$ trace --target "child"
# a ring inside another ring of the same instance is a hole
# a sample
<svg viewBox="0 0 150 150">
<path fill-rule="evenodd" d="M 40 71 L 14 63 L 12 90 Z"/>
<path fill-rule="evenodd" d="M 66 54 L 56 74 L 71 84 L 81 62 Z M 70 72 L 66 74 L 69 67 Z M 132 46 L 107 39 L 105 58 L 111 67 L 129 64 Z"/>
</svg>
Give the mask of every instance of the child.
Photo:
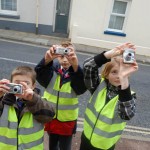
<svg viewBox="0 0 150 150">
<path fill-rule="evenodd" d="M 90 92 L 91 92 L 92 96 L 87 106 L 85 113 L 84 126 L 84 130 L 81 137 L 81 141 L 80 150 L 114 150 L 116 142 L 120 139 L 121 134 L 124 129 L 126 124 L 126 120 L 130 120 L 134 116 L 135 112 L 135 93 L 131 94 L 129 82 L 129 76 L 136 71 L 137 71 L 138 67 L 137 63 L 135 62 L 131 64 L 127 64 L 123 63 L 123 59 L 116 56 L 122 54 L 125 48 L 130 48 L 135 50 L 135 46 L 129 43 L 124 44 L 119 46 L 109 51 L 100 54 L 95 56 L 88 59 L 84 62 L 84 75 L 85 83 Z M 98 69 L 100 67 L 106 63 L 101 75 L 101 80 L 99 80 L 99 76 Z"/>
<path fill-rule="evenodd" d="M 80 67 L 78 63 L 78 60 L 73 47 L 71 43 L 66 41 L 67 42 L 62 42 L 61 47 L 60 46 L 55 46 L 51 47 L 46 53 L 45 56 L 35 68 L 35 69 L 37 73 L 37 81 L 44 87 L 45 87 L 44 97 L 50 101 L 52 103 L 56 105 L 56 114 L 51 122 L 46 125 L 46 129 L 44 130 L 48 131 L 49 135 L 49 149 L 52 150 L 59 150 L 59 148 L 62 150 L 71 150 L 71 146 L 72 136 L 75 132 L 76 130 L 76 126 L 78 115 L 78 100 L 77 95 L 83 94 L 86 90 L 86 88 L 84 84 L 83 75 L 82 69 Z M 69 49 L 69 54 L 55 54 L 57 48 L 57 51 L 59 47 L 62 49 L 66 47 L 68 51 Z M 56 57 L 58 61 L 53 62 Z"/>
<path fill-rule="evenodd" d="M 44 123 L 51 121 L 54 115 L 54 110 L 52 106 L 46 101 L 41 99 L 39 95 L 33 91 L 35 89 L 36 75 L 35 71 L 31 68 L 27 66 L 19 66 L 13 70 L 10 81 L 6 79 L 0 80 L 0 150 L 23 150 L 27 149 L 34 150 L 42 150 L 44 149 L 43 145 L 44 127 Z M 22 86 L 23 91 L 22 95 L 20 92 L 21 90 L 21 86 L 20 88 L 14 87 L 14 91 L 12 92 L 18 92 L 21 94 L 13 94 L 9 93 L 11 89 L 8 85 L 11 82 L 17 84 L 21 84 Z"/>
</svg>

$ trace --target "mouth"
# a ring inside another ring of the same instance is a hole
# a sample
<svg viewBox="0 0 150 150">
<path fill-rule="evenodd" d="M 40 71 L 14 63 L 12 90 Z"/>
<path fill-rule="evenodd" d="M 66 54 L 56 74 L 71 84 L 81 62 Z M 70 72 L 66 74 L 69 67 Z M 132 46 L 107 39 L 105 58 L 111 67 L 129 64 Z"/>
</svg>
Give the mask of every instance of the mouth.
<svg viewBox="0 0 150 150">
<path fill-rule="evenodd" d="M 118 80 L 116 81 L 115 82 L 115 83 L 120 84 L 120 81 Z"/>
</svg>

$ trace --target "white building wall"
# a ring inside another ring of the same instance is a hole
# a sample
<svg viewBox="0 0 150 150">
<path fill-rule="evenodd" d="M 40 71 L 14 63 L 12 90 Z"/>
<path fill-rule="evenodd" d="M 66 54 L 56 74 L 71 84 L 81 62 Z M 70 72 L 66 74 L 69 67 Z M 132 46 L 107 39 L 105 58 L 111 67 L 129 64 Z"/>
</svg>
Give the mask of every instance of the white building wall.
<svg viewBox="0 0 150 150">
<path fill-rule="evenodd" d="M 70 25 L 70 39 L 71 37 L 73 43 L 75 43 L 93 46 L 98 47 L 106 48 L 110 49 L 117 45 L 121 43 L 127 42 L 131 42 L 135 44 L 137 47 L 137 54 L 147 55 L 150 56 L 150 41 L 149 43 L 150 35 L 150 16 L 149 18 L 150 11 L 149 7 L 150 5 L 150 1 L 146 0 L 128 0 L 131 1 L 131 5 L 128 16 L 126 25 L 125 30 L 126 37 L 104 34 L 104 32 L 107 28 L 111 10 L 113 4 L 113 0 L 81 0 L 74 0 L 72 6 Z"/>
<path fill-rule="evenodd" d="M 37 0 L 18 0 L 17 6 L 18 14 L 20 17 L 20 19 L 16 19 L 18 20 L 11 18 L 13 19 L 9 18 L 1 18 L 1 20 L 5 20 L 21 22 L 30 23 L 36 23 L 37 11 Z M 39 6 L 38 13 L 38 20 L 39 24 L 49 25 L 53 25 L 54 20 L 55 6 L 56 1 L 54 0 L 39 0 L 39 4 L 38 8 Z"/>
<path fill-rule="evenodd" d="M 37 5 L 37 0 L 21 0 L 22 1 L 18 1 L 18 12 L 21 17 L 20 20 L 21 22 L 34 23 L 36 22 L 37 10 L 37 6 L 39 7 L 38 12 L 38 18 L 39 24 L 50 25 L 54 24 L 53 23 L 54 8 L 54 4 L 55 0 L 38 0 L 39 1 L 39 5 Z"/>
</svg>

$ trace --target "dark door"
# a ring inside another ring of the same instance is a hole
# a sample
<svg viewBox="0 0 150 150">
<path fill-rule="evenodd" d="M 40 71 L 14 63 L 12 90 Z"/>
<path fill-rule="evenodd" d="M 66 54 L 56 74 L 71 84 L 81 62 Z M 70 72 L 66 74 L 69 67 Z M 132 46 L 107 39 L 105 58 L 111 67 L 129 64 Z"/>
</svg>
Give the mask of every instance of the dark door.
<svg viewBox="0 0 150 150">
<path fill-rule="evenodd" d="M 67 33 L 68 23 L 69 14 L 70 6 L 70 0 L 57 0 L 56 15 L 55 28 L 55 32 L 63 33 Z"/>
</svg>

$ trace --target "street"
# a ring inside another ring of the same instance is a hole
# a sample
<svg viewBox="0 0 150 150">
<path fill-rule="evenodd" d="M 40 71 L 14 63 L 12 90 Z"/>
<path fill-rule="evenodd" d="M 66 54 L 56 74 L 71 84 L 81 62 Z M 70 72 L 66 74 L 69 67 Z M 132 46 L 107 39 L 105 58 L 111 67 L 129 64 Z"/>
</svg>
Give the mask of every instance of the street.
<svg viewBox="0 0 150 150">
<path fill-rule="evenodd" d="M 136 114 L 134 118 L 126 124 L 128 125 L 126 130 L 125 130 L 124 134 L 131 135 L 135 135 L 147 137 L 150 137 L 150 111 L 149 107 L 150 103 L 150 96 L 149 92 L 150 84 L 150 65 L 144 64 L 139 64 L 139 71 L 133 75 L 130 79 L 131 86 L 132 90 L 136 92 L 137 94 L 137 105 Z M 22 65 L 28 65 L 32 67 L 33 67 L 41 60 L 45 53 L 48 48 L 37 45 L 31 45 L 23 43 L 19 43 L 15 42 L 7 41 L 0 40 L 0 69 L 1 67 L 0 79 L 4 78 L 8 78 L 9 79 L 11 71 L 17 66 Z M 88 100 L 90 96 L 90 94 L 87 90 L 87 92 L 80 96 L 79 98 L 80 104 L 79 103 L 80 108 L 79 117 L 79 127 L 78 125 L 79 130 L 82 130 L 83 120 L 85 108 Z M 79 64 L 82 66 L 84 60 L 89 57 L 93 54 L 89 54 L 77 53 L 79 61 Z M 38 86 L 41 88 L 39 84 Z M 43 92 L 43 87 L 42 90 Z"/>
</svg>

